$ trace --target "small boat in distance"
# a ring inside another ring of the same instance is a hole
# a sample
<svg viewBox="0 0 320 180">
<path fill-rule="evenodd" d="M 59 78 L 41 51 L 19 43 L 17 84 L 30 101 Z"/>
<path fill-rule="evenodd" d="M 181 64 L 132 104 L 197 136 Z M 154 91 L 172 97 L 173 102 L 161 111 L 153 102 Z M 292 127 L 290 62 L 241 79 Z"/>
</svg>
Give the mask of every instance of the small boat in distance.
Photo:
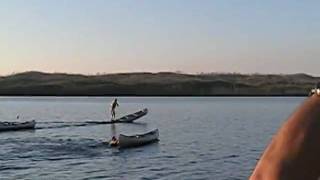
<svg viewBox="0 0 320 180">
<path fill-rule="evenodd" d="M 142 134 L 138 134 L 129 136 L 121 134 L 119 135 L 118 144 L 119 148 L 124 148 L 135 147 L 144 145 L 159 141 L 159 131 L 160 130 L 156 129 L 149 132 Z"/>
<path fill-rule="evenodd" d="M 146 108 L 144 109 L 139 111 L 122 117 L 111 121 L 86 121 L 86 123 L 95 124 L 105 124 L 122 123 L 131 123 L 136 120 L 144 116 L 148 113 L 148 109 Z"/>
<path fill-rule="evenodd" d="M 34 120 L 30 121 L 22 122 L 0 122 L 0 132 L 7 131 L 13 131 L 22 130 L 31 129 L 35 129 L 36 121 Z"/>
</svg>

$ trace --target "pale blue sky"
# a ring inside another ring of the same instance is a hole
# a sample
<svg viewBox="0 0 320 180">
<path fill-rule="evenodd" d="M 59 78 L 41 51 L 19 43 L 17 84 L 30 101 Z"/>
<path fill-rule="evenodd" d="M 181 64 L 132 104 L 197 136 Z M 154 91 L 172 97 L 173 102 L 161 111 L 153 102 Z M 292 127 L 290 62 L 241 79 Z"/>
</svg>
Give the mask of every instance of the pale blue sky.
<svg viewBox="0 0 320 180">
<path fill-rule="evenodd" d="M 33 70 L 52 72 L 64 72 L 94 74 L 98 72 L 104 72 L 108 73 L 146 71 L 154 72 L 163 71 L 182 71 L 190 73 L 205 72 L 278 73 L 298 73 L 302 72 L 316 75 L 320 75 L 318 69 L 320 65 L 320 1 L 282 0 L 255 1 L 249 0 L 116 0 L 12 0 L 0 0 L 0 74 Z"/>
</svg>

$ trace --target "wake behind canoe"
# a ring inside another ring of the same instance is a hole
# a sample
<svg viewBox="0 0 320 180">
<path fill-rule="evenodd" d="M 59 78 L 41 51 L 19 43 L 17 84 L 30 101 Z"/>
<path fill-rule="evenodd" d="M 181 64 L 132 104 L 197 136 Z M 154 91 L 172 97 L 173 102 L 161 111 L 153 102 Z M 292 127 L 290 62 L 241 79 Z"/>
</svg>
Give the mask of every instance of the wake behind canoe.
<svg viewBox="0 0 320 180">
<path fill-rule="evenodd" d="M 123 123 L 131 123 L 140 118 L 144 116 L 148 113 L 148 109 L 146 108 L 142 110 L 136 112 L 122 117 L 114 120 L 112 121 L 87 121 L 84 123 L 93 124 L 106 124 Z"/>
</svg>

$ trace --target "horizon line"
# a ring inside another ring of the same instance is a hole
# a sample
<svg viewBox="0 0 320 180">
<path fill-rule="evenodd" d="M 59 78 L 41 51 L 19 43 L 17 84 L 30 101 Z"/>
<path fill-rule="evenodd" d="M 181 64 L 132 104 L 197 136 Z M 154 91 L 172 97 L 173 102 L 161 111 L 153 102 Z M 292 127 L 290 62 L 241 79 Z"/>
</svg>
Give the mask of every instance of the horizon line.
<svg viewBox="0 0 320 180">
<path fill-rule="evenodd" d="M 115 72 L 107 73 L 109 72 L 104 72 L 86 73 L 68 72 L 48 71 L 30 70 L 26 70 L 28 71 L 15 72 L 9 73 L 4 75 L 0 73 L 0 77 L 15 76 L 13 75 L 28 73 L 33 73 L 54 74 L 58 74 L 75 75 L 92 76 L 107 75 L 128 74 L 144 74 L 142 73 L 151 74 L 157 74 L 166 73 L 190 75 L 215 75 L 213 74 L 220 75 L 226 75 L 230 74 L 241 75 L 300 75 L 305 75 L 313 77 L 319 77 L 319 76 L 307 73 L 302 72 L 290 73 L 262 73 L 256 72 L 252 73 L 232 72 L 221 72 L 217 71 L 207 72 L 199 72 L 193 73 L 181 71 L 132 71 L 122 72 L 124 71 Z"/>
</svg>

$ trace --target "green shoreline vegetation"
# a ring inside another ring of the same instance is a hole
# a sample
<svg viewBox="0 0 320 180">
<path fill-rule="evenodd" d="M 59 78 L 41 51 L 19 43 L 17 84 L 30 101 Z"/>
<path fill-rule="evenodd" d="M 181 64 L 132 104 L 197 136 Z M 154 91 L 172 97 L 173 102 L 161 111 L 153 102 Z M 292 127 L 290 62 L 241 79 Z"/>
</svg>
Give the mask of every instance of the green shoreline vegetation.
<svg viewBox="0 0 320 180">
<path fill-rule="evenodd" d="M 31 71 L 0 77 L 0 95 L 3 96 L 306 96 L 320 78 L 305 74 L 246 74 L 228 73 L 186 74 L 169 72 L 151 73 L 144 72 L 140 73 L 122 73 L 114 74 L 92 75 L 69 74 L 59 73 L 47 73 Z"/>
</svg>

